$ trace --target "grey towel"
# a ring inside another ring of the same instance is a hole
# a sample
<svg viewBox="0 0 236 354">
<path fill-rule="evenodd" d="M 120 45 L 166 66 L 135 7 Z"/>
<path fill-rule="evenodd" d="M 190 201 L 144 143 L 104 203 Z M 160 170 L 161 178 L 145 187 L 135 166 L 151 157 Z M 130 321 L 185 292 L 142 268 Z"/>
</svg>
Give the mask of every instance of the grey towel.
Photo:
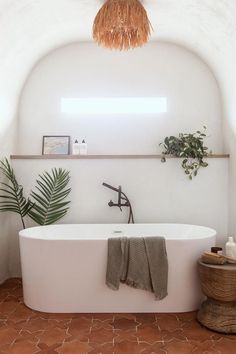
<svg viewBox="0 0 236 354">
<path fill-rule="evenodd" d="M 135 237 L 125 238 L 108 238 L 108 255 L 107 266 L 106 283 L 112 290 L 118 290 L 119 288 L 120 281 L 130 286 L 141 289 L 150 291 L 155 294 L 155 298 L 159 300 L 164 298 L 167 294 L 168 268 L 168 263 L 165 244 L 165 239 L 162 237 L 147 237 L 145 238 Z"/>
<path fill-rule="evenodd" d="M 118 237 L 113 237 L 115 238 L 109 238 L 108 241 L 108 250 L 107 265 L 106 282 L 107 286 L 114 290 L 118 290 L 119 288 L 120 283 L 121 275 L 123 272 L 124 267 L 125 255 L 127 252 L 126 247 L 127 249 L 127 238 L 123 237 L 122 238 Z"/>
</svg>

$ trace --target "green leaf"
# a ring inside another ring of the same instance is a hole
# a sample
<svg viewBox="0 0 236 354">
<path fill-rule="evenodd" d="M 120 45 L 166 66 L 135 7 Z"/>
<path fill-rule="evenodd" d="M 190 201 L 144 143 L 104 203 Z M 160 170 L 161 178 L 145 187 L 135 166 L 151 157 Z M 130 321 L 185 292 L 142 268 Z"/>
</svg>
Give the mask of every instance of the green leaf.
<svg viewBox="0 0 236 354">
<path fill-rule="evenodd" d="M 7 212 L 9 211 L 14 212 L 20 215 L 23 228 L 25 228 L 24 216 L 25 217 L 33 206 L 30 200 L 24 197 L 23 188 L 21 185 L 19 185 L 15 176 L 14 171 L 9 162 L 7 158 L 0 161 L 0 170 L 7 179 L 8 183 L 0 182 L 1 188 L 0 189 L 1 193 L 0 198 L 0 212 Z"/>
<path fill-rule="evenodd" d="M 164 142 L 159 144 L 164 147 L 164 151 L 162 153 L 165 155 L 169 155 L 177 157 L 181 157 L 184 158 L 182 162 L 182 166 L 185 172 L 190 179 L 198 174 L 199 167 L 207 167 L 209 164 L 202 160 L 212 152 L 208 152 L 208 147 L 204 146 L 204 140 L 206 136 L 205 132 L 207 127 L 203 126 L 204 132 L 198 130 L 194 133 L 187 134 L 185 133 L 179 133 L 178 137 L 173 136 L 165 137 Z M 165 163 L 165 158 L 161 161 Z"/>
<path fill-rule="evenodd" d="M 65 200 L 71 191 L 71 188 L 67 188 L 70 178 L 69 171 L 64 170 L 60 168 L 58 169 L 55 168 L 51 170 L 51 173 L 45 172 L 41 175 L 39 175 L 39 179 L 37 181 L 36 190 L 31 192 L 31 197 L 35 202 L 34 206 L 30 211 L 29 216 L 36 222 L 41 225 L 48 225 L 53 223 L 64 217 L 69 209 L 68 204 L 71 202 Z"/>
</svg>

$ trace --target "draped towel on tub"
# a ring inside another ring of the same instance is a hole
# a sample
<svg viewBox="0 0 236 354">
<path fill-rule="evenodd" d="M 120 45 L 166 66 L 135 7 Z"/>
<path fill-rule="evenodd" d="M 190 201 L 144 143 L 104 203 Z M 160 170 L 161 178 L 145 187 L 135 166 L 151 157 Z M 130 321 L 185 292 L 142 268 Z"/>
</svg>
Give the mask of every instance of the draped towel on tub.
<svg viewBox="0 0 236 354">
<path fill-rule="evenodd" d="M 156 300 L 160 300 L 167 296 L 168 264 L 165 241 L 164 237 L 147 237 L 143 238 L 139 237 L 125 237 L 119 238 L 116 237 L 108 239 L 108 257 L 107 264 L 106 283 L 108 287 L 114 290 L 118 290 L 121 282 L 138 289 L 147 290 L 155 294 Z"/>
</svg>

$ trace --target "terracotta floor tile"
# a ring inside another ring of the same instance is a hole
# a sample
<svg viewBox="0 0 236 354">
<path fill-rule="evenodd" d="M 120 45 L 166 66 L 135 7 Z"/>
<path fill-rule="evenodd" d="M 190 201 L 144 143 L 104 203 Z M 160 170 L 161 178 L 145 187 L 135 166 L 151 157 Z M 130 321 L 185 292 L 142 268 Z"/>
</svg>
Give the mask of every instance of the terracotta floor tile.
<svg viewBox="0 0 236 354">
<path fill-rule="evenodd" d="M 100 329 L 98 330 L 92 330 L 90 334 L 88 335 L 89 341 L 90 342 L 103 344 L 101 343 L 113 343 L 113 341 L 117 336 L 117 334 L 112 331 L 108 330 Z"/>
<path fill-rule="evenodd" d="M 152 344 L 155 342 L 164 340 L 163 339 L 163 335 L 161 331 L 155 326 L 147 326 L 140 328 L 138 326 L 137 336 L 139 341 L 142 342 L 146 342 L 150 344 Z"/>
<path fill-rule="evenodd" d="M 88 336 L 90 335 L 92 323 L 92 318 L 88 318 L 79 317 L 79 318 L 75 319 L 77 318 L 72 319 L 71 321 L 68 325 L 68 334 L 70 334 L 74 340 L 81 340 L 79 341 L 84 342 L 88 341 Z"/>
<path fill-rule="evenodd" d="M 40 343 L 44 343 L 49 346 L 54 344 L 57 343 L 62 343 L 63 341 L 68 339 L 68 341 L 70 337 L 71 339 L 71 335 L 67 334 L 67 331 L 64 329 L 55 328 L 51 328 L 51 329 L 44 331 L 43 334 L 38 336 L 40 339 Z"/>
<path fill-rule="evenodd" d="M 26 340 L 25 341 L 17 342 L 11 345 L 5 352 L 7 354 L 31 354 L 36 353 L 39 351 L 37 347 L 36 348 L 36 344 Z"/>
<path fill-rule="evenodd" d="M 116 314 L 108 313 L 95 313 L 94 315 L 93 313 L 93 318 L 96 319 L 103 321 L 104 320 L 109 320 L 107 319 L 113 320 L 115 315 Z"/>
<path fill-rule="evenodd" d="M 208 340 L 203 342 L 191 341 L 192 344 L 196 345 L 196 347 L 193 352 L 193 354 L 219 354 L 219 351 L 215 350 L 213 346 L 214 342 L 212 340 Z"/>
<path fill-rule="evenodd" d="M 117 335 L 114 340 L 115 343 L 125 341 L 138 342 L 137 333 L 138 332 L 134 329 L 128 330 L 123 330 L 117 329 L 119 330 L 114 330 L 114 334 L 116 334 Z"/>
<path fill-rule="evenodd" d="M 151 313 L 139 313 L 141 314 L 136 313 L 135 316 L 136 317 L 136 321 L 140 323 L 142 326 L 142 324 L 145 325 L 147 324 L 150 325 L 154 324 L 156 321 L 156 315 Z"/>
<path fill-rule="evenodd" d="M 27 320 L 23 320 L 15 322 L 11 319 L 7 319 L 7 321 L 5 321 L 6 325 L 9 327 L 16 329 L 17 331 L 21 331 L 27 323 L 28 322 Z"/>
<path fill-rule="evenodd" d="M 236 352 L 236 342 L 232 340 L 226 338 L 222 338 L 218 341 L 214 341 L 213 348 L 214 349 L 218 351 L 222 354 L 235 354 Z"/>
<path fill-rule="evenodd" d="M 79 340 L 75 340 L 75 341 L 63 343 L 61 347 L 57 348 L 56 351 L 61 354 L 86 354 L 92 350 L 93 349 L 88 343 L 77 341 Z"/>
<path fill-rule="evenodd" d="M 58 343 L 50 345 L 48 345 L 44 343 L 38 343 L 37 346 L 39 349 L 40 350 L 39 353 L 52 353 L 56 354 L 59 353 L 55 350 L 62 346 L 62 343 Z"/>
<path fill-rule="evenodd" d="M 5 301 L 1 303 L 0 304 L 0 315 L 6 315 L 8 316 L 15 311 L 16 311 L 18 304 L 18 303 L 14 301 L 15 302 L 11 301 Z"/>
<path fill-rule="evenodd" d="M 114 314 L 114 320 L 117 319 L 124 318 L 132 320 L 132 319 L 135 320 L 136 320 L 136 318 L 135 314 L 127 313 L 121 313 L 117 314 Z"/>
<path fill-rule="evenodd" d="M 81 317 L 77 318 L 73 318 L 69 324 L 69 329 L 75 329 L 79 330 L 84 329 L 89 330 L 92 326 L 92 319 L 84 318 L 85 317 Z"/>
<path fill-rule="evenodd" d="M 15 311 L 10 314 L 9 319 L 12 319 L 12 321 L 17 322 L 22 320 L 26 320 L 32 317 L 34 313 L 33 310 L 31 310 L 28 308 L 22 303 L 21 303 L 19 304 L 18 304 L 15 310 Z"/>
<path fill-rule="evenodd" d="M 81 314 L 63 313 L 50 313 L 40 312 L 40 317 L 44 319 L 53 319 L 58 321 L 65 320 L 71 320 L 73 318 L 77 318 L 82 316 Z M 38 313 L 39 312 L 35 312 L 37 316 Z"/>
<path fill-rule="evenodd" d="M 90 352 L 89 350 L 89 354 L 113 354 L 115 349 L 114 345 L 111 343 L 100 344 L 94 343 L 89 343 L 89 345 L 93 346 L 94 350 L 93 348 Z"/>
<path fill-rule="evenodd" d="M 0 319 L 0 328 L 5 327 L 6 327 L 6 323 L 7 317 L 6 319 L 2 320 L 4 319 Z"/>
<path fill-rule="evenodd" d="M 19 287 L 21 288 L 22 286 L 22 282 L 20 278 L 11 278 L 7 280 L 2 284 L 1 285 L 1 291 L 5 289 L 11 290 L 16 288 Z"/>
<path fill-rule="evenodd" d="M 31 319 L 28 321 L 26 323 L 23 327 L 24 329 L 32 333 L 39 331 L 44 331 L 57 326 L 57 321 L 55 320 L 50 320 L 38 318 L 34 319 Z"/>
<path fill-rule="evenodd" d="M 105 320 L 94 319 L 92 322 L 92 329 L 98 329 L 113 330 L 113 320 L 109 319 Z"/>
<path fill-rule="evenodd" d="M 217 341 L 222 338 L 226 338 L 227 339 L 236 341 L 236 334 L 228 334 L 213 332 L 211 333 L 213 333 L 212 338 L 212 339 Z"/>
<path fill-rule="evenodd" d="M 67 333 L 71 335 L 71 337 L 67 339 L 65 339 L 66 343 L 68 341 L 79 340 L 81 342 L 88 342 L 89 338 L 90 332 L 89 330 L 82 330 L 84 329 L 74 332 L 72 331 Z"/>
<path fill-rule="evenodd" d="M 115 329 L 124 329 L 122 330 L 136 329 L 136 328 L 139 324 L 140 323 L 133 319 L 121 318 L 118 319 L 116 318 L 113 323 L 114 330 Z"/>
<path fill-rule="evenodd" d="M 142 352 L 142 350 L 143 350 L 149 346 L 147 343 L 143 343 L 137 344 L 139 343 L 133 343 L 128 341 L 124 341 L 120 343 L 116 343 L 114 346 L 114 354 L 138 354 Z"/>
<path fill-rule="evenodd" d="M 67 319 L 65 320 L 54 320 L 55 322 L 55 327 L 63 329 L 67 329 L 69 326 L 72 320 L 73 319 Z"/>
<path fill-rule="evenodd" d="M 7 290 L 5 291 L 0 292 L 0 303 L 5 300 L 6 300 L 9 295 L 8 291 Z"/>
<path fill-rule="evenodd" d="M 45 331 L 40 331 L 33 333 L 28 332 L 30 331 L 21 330 L 15 340 L 17 342 L 24 340 L 27 340 L 34 343 L 38 343 L 39 342 L 40 334 L 41 336 L 44 332 Z"/>
<path fill-rule="evenodd" d="M 175 316 L 177 316 L 178 319 L 183 322 L 190 321 L 196 321 L 197 315 L 195 311 L 194 312 L 180 313 L 176 313 Z"/>
<path fill-rule="evenodd" d="M 8 344 L 2 346 L 0 343 L 0 354 L 5 354 L 8 349 L 9 349 L 10 345 Z"/>
<path fill-rule="evenodd" d="M 191 354 L 193 353 L 195 348 L 196 348 L 196 344 L 194 344 L 190 342 L 181 342 L 173 341 L 169 343 L 164 343 L 163 350 L 164 350 L 169 354 Z M 203 354 L 202 352 L 201 354 Z"/>
<path fill-rule="evenodd" d="M 5 345 L 6 344 L 11 344 L 18 335 L 19 333 L 20 332 L 14 329 L 15 328 L 7 327 L 5 326 L 0 329 L 0 342 L 1 346 Z"/>
<path fill-rule="evenodd" d="M 183 329 L 176 329 L 178 330 L 170 331 L 165 331 L 167 330 L 161 331 L 164 343 L 165 342 L 169 342 L 174 340 L 181 341 L 186 341 L 187 339 L 185 332 L 184 333 Z"/>
<path fill-rule="evenodd" d="M 164 348 L 164 344 L 159 342 L 157 343 L 155 343 L 147 347 L 142 351 L 140 352 L 143 354 L 166 354 L 166 351 L 162 348 Z M 175 353 L 178 354 L 182 354 L 180 353 Z"/>
<path fill-rule="evenodd" d="M 187 326 L 182 327 L 187 338 L 187 339 L 191 341 L 192 340 L 200 341 L 211 340 L 214 333 L 214 332 L 211 331 L 202 326 L 197 322 L 192 322 Z"/>
<path fill-rule="evenodd" d="M 11 297 L 17 299 L 21 299 L 23 296 L 23 292 L 21 287 L 18 287 L 10 291 L 9 299 Z"/>
<path fill-rule="evenodd" d="M 161 330 L 173 331 L 180 328 L 181 327 L 181 323 L 178 319 L 176 315 L 166 314 L 160 314 L 156 316 L 156 324 L 159 328 Z"/>
</svg>

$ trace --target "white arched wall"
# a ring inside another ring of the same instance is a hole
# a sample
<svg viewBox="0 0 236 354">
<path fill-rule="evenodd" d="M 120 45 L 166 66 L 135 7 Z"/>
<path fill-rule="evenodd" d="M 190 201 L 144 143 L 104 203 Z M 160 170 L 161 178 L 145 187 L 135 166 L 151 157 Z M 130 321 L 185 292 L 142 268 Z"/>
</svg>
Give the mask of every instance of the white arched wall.
<svg viewBox="0 0 236 354">
<path fill-rule="evenodd" d="M 37 0 L 33 1 L 23 0 L 2 0 L 0 4 L 0 43 L 0 72 L 1 76 L 0 89 L 0 155 L 4 156 L 17 151 L 15 146 L 17 126 L 16 112 L 21 89 L 28 74 L 38 59 L 54 48 L 79 40 L 91 40 L 91 30 L 93 18 L 101 5 L 102 1 L 87 0 Z M 143 2 L 147 9 L 154 29 L 153 39 L 164 39 L 183 45 L 200 55 L 209 65 L 213 70 L 221 87 L 224 106 L 224 133 L 226 149 L 231 153 L 230 167 L 231 191 L 230 210 L 231 216 L 229 221 L 231 232 L 235 232 L 236 224 L 236 145 L 235 141 L 236 129 L 236 105 L 235 101 L 236 93 L 236 73 L 234 69 L 236 58 L 236 27 L 235 23 L 236 9 L 236 4 L 234 0 L 223 0 L 219 2 L 212 0 L 201 2 L 197 0 L 154 0 L 144 0 Z M 9 270 L 8 261 L 9 240 L 10 234 L 8 228 L 10 223 L 7 218 L 0 215 L 1 228 L 0 249 L 0 281 L 11 275 Z"/>
<path fill-rule="evenodd" d="M 154 41 L 135 51 L 120 52 L 108 51 L 91 42 L 79 42 L 64 46 L 53 51 L 39 61 L 30 74 L 27 80 L 21 95 L 18 110 L 17 153 L 24 155 L 42 153 L 42 135 L 70 135 L 72 141 L 85 139 L 88 144 L 88 150 L 90 154 L 150 154 L 160 153 L 162 149 L 159 145 L 167 135 L 176 135 L 180 132 L 194 132 L 207 126 L 207 145 L 215 154 L 223 152 L 222 123 L 222 108 L 220 90 L 210 68 L 195 54 L 181 46 L 162 41 Z M 146 97 L 160 96 L 167 98 L 167 112 L 157 114 L 129 113 L 118 115 L 111 112 L 107 114 L 100 114 L 96 112 L 89 114 L 69 114 L 61 111 L 61 97 L 73 98 L 80 97 L 88 98 L 95 97 Z"/>
</svg>

